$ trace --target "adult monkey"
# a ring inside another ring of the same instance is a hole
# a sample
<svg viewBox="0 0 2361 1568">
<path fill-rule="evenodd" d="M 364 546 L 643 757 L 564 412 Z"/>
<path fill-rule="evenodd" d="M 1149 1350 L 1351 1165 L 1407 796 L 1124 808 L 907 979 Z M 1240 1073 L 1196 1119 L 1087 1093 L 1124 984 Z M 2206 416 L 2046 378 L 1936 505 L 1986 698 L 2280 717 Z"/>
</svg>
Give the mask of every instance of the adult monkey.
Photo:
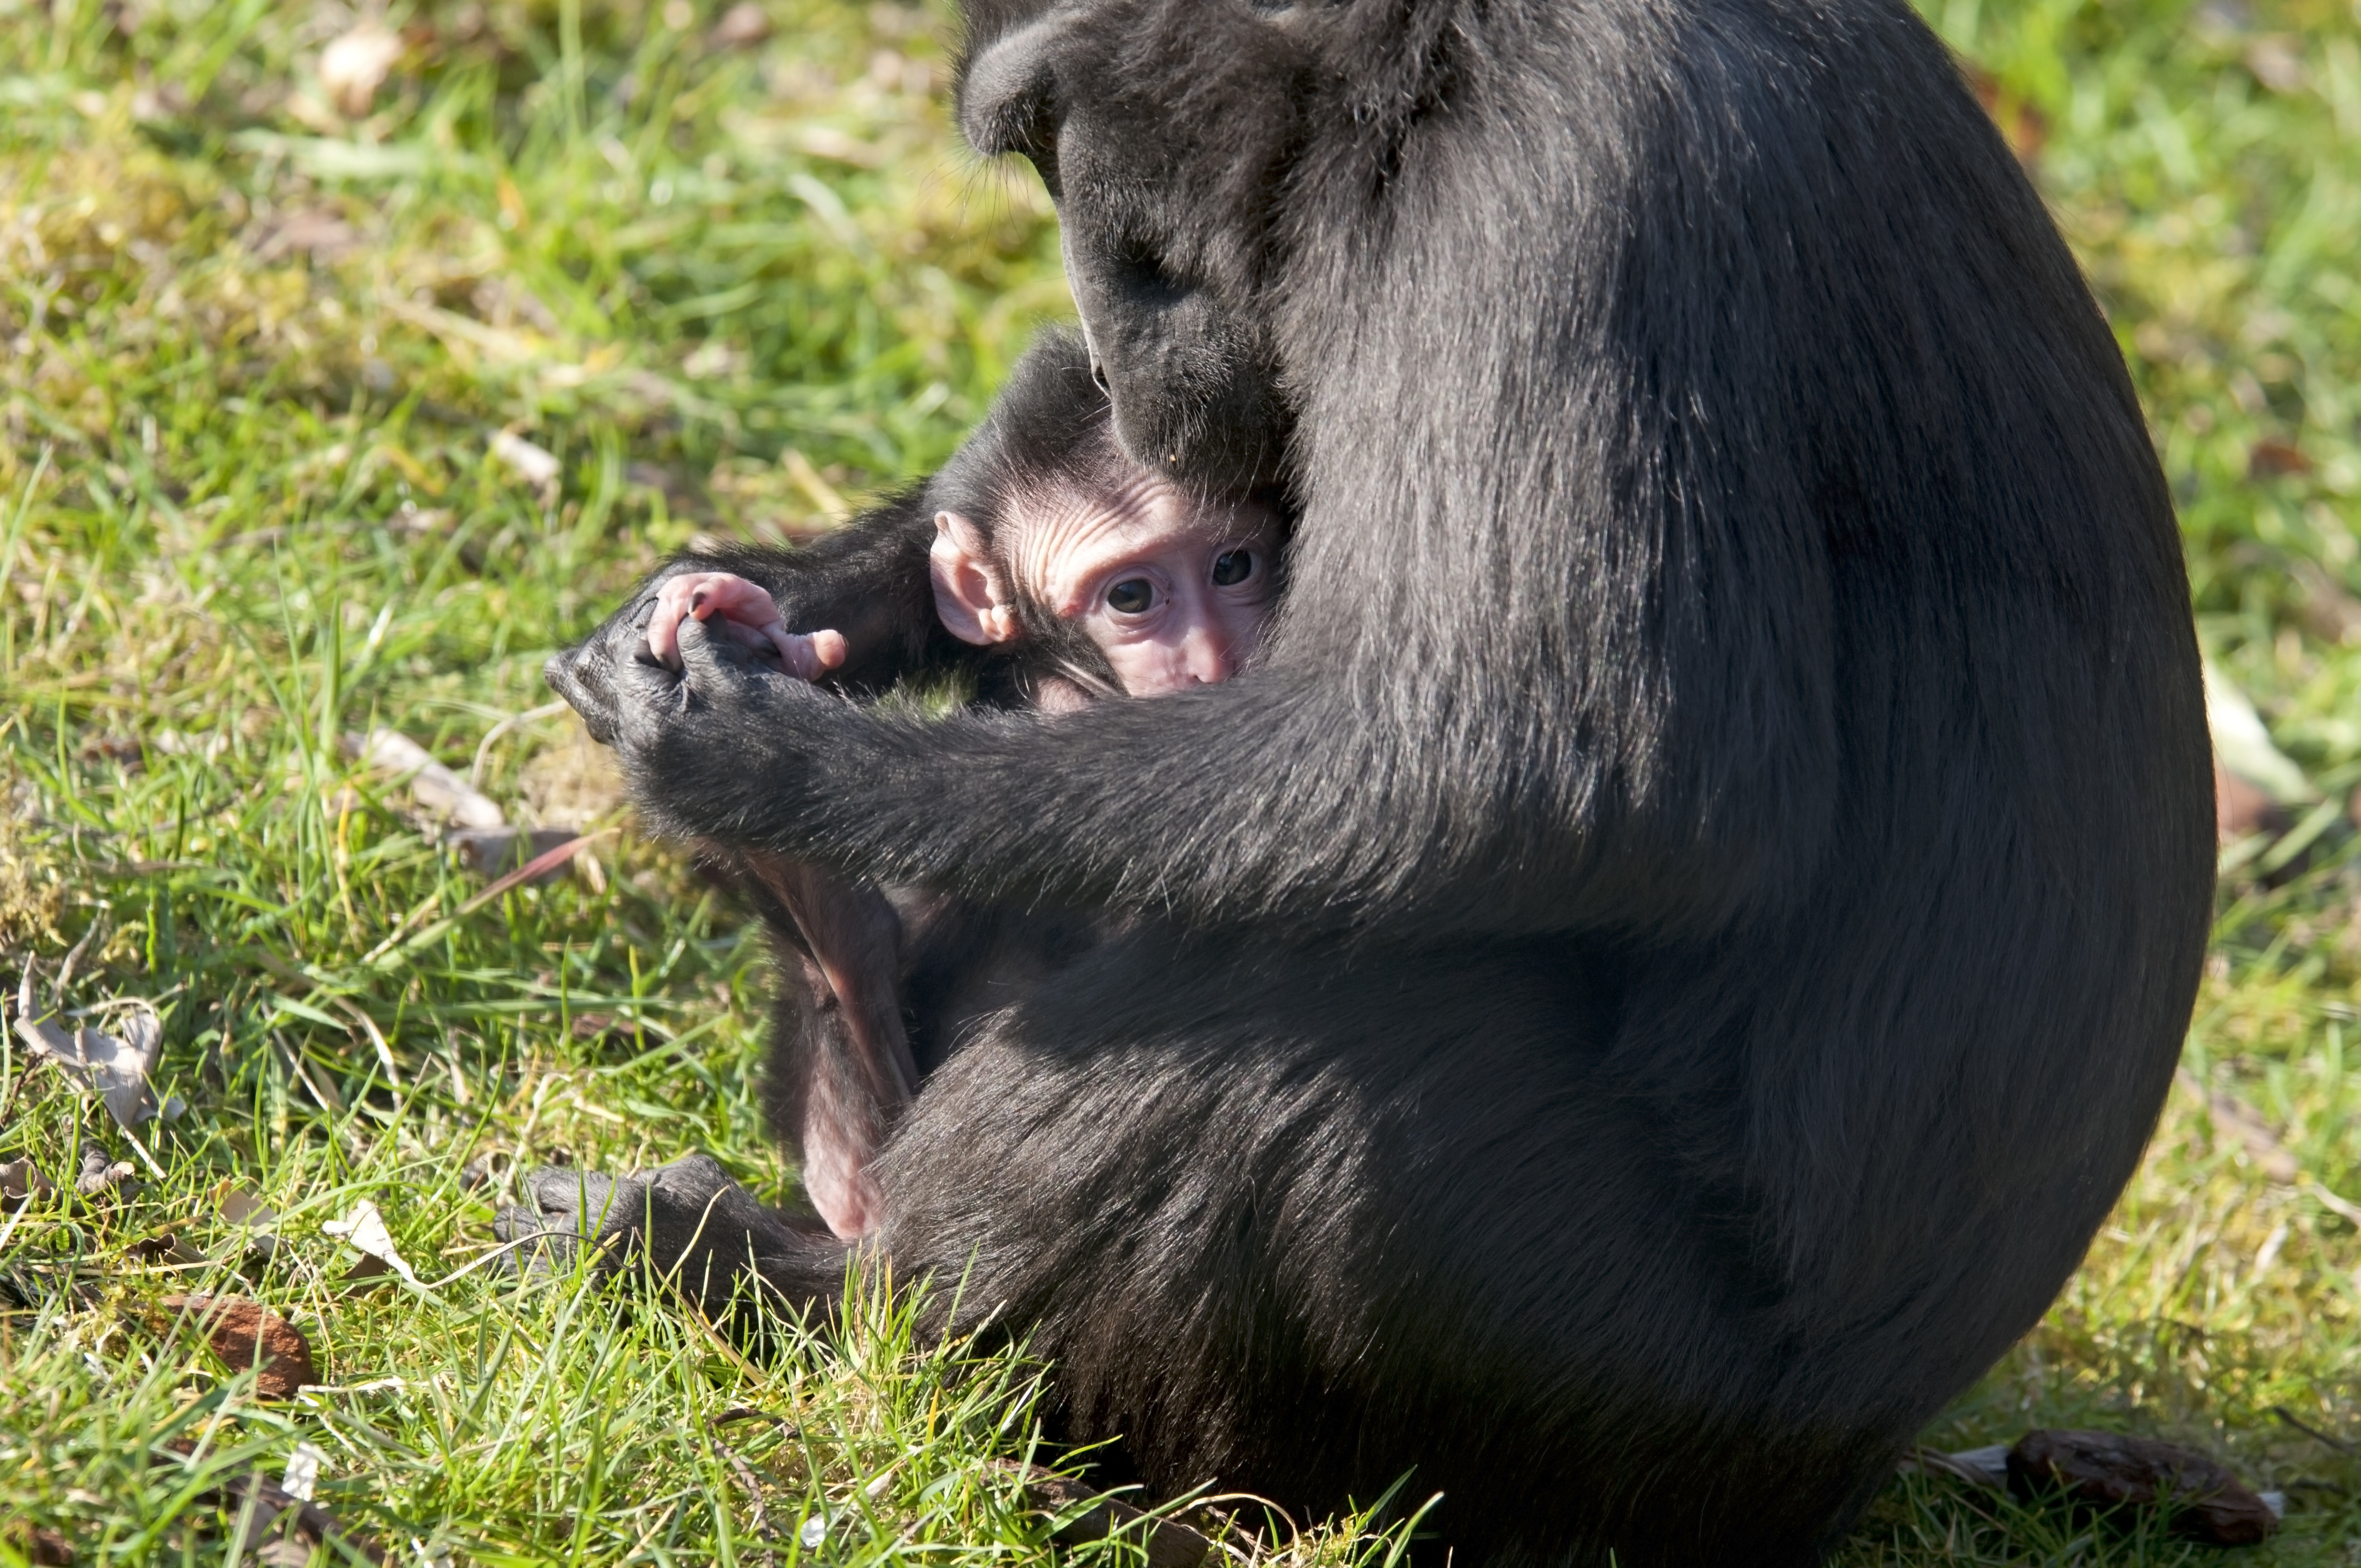
<svg viewBox="0 0 2361 1568">
<path fill-rule="evenodd" d="M 1074 1436 L 1120 1432 L 1151 1485 L 1232 1484 L 1323 1508 L 1412 1469 L 1462 1550 L 1628 1564 L 1809 1562 L 1852 1517 L 1916 1428 L 2037 1318 L 2129 1173 L 2162 1098 L 2192 999 L 2212 886 L 2211 781 L 2184 576 L 2166 491 L 2114 342 L 2037 200 L 1934 38 L 1899 0 L 1082 0 L 1064 5 L 972 4 L 961 122 L 980 150 L 1031 158 L 1060 205 L 1070 278 L 1127 449 L 1216 489 L 1284 471 L 1299 504 L 1288 598 L 1260 671 L 1220 689 L 1067 716 L 916 725 L 765 677 L 692 639 L 683 678 L 636 660 L 628 614 L 555 674 L 620 751 L 642 806 L 665 828 L 886 877 L 1132 909 L 1156 919 L 1060 974 L 929 1080 L 886 1157 L 884 1248 L 902 1271 L 972 1269 L 963 1299 L 1031 1332 Z M 825 1298 L 842 1255 L 781 1228 L 697 1160 L 630 1190 L 604 1223 L 670 1257 L 711 1201 L 693 1272 L 748 1256 L 791 1296 Z M 785 559 L 774 573 L 790 626 L 825 625 L 851 579 Z M 539 1189 L 557 1221 L 582 1221 L 571 1177 Z"/>
</svg>

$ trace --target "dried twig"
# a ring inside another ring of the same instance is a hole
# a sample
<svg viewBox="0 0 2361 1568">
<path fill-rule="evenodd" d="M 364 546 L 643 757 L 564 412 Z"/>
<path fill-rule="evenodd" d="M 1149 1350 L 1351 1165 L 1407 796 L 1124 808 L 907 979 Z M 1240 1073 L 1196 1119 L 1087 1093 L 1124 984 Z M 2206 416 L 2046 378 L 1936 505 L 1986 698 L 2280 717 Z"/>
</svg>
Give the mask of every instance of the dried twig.
<svg viewBox="0 0 2361 1568">
<path fill-rule="evenodd" d="M 2357 1451 L 2353 1443 L 2318 1430 L 2300 1419 L 2283 1406 L 2270 1406 L 2270 1413 L 2282 1423 L 2341 1453 L 2350 1455 Z"/>
<path fill-rule="evenodd" d="M 731 1448 L 708 1431 L 707 1441 L 716 1454 L 729 1465 L 747 1493 L 750 1504 L 750 1521 L 756 1535 L 767 1542 L 773 1536 L 761 1479 L 747 1462 Z"/>
</svg>

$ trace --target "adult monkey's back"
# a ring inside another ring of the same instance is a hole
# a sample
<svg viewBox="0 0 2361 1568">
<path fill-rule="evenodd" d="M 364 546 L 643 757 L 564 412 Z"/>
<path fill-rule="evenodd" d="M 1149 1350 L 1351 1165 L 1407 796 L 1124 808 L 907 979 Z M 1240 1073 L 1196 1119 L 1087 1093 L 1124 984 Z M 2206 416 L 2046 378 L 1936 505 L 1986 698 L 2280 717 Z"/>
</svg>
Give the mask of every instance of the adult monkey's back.
<svg viewBox="0 0 2361 1568">
<path fill-rule="evenodd" d="M 1888 0 L 1352 0 L 1294 5 L 1107 0 L 972 5 L 961 122 L 981 149 L 1030 157 L 1058 200 L 1074 289 L 1128 449 L 1209 486 L 1284 475 L 1301 506 L 1286 608 L 1261 672 L 1206 693 L 1049 719 L 895 720 L 746 669 L 692 639 L 686 690 L 617 643 L 604 712 L 644 806 L 667 827 L 880 874 L 1168 916 L 1064 972 L 929 1083 L 889 1155 L 886 1245 L 900 1267 L 975 1268 L 965 1296 L 1032 1330 L 1077 1435 L 1118 1431 L 1155 1483 L 1213 1478 L 1315 1507 L 1374 1494 L 1409 1467 L 1462 1547 L 1636 1563 L 1807 1561 L 1918 1426 L 2037 1319 L 2131 1170 L 2169 1079 L 2200 962 L 2211 887 L 2210 773 L 2184 576 L 2166 492 L 2114 342 L 2034 194 L 1923 25 Z M 774 1242 L 763 1267 L 788 1289 L 824 1289 L 831 1261 Z"/>
</svg>

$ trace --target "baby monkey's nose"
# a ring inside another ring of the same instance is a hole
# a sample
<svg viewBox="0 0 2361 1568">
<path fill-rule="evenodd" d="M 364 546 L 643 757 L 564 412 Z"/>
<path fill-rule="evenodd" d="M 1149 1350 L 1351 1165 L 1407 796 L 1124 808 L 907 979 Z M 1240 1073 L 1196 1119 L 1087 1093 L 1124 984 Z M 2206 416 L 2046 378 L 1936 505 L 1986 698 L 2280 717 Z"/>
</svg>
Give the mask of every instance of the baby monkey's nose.
<svg viewBox="0 0 2361 1568">
<path fill-rule="evenodd" d="M 1217 684 L 1227 681 L 1235 672 L 1228 639 L 1201 631 L 1189 638 L 1183 648 L 1184 667 L 1191 681 L 1195 684 Z"/>
</svg>

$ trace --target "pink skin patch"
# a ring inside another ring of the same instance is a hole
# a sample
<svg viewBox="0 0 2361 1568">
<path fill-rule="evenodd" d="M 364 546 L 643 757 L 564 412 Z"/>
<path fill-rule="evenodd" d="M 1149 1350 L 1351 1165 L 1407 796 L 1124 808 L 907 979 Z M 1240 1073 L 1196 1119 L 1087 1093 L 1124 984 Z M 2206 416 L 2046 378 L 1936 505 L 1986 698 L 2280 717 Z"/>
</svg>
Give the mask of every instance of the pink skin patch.
<svg viewBox="0 0 2361 1568">
<path fill-rule="evenodd" d="M 1275 598 L 1276 516 L 1259 503 L 1209 504 L 1148 472 L 1115 491 L 1098 492 L 1060 484 L 1010 499 L 1002 528 L 1014 543 L 1008 568 L 1035 600 L 1080 627 L 1103 652 L 1126 694 L 1147 697 L 1227 681 L 1256 651 Z M 948 513 L 938 519 L 949 553 L 939 556 L 939 584 L 958 597 L 972 579 L 956 568 L 974 552 L 959 542 L 976 532 L 968 520 Z M 976 626 L 971 641 L 999 641 L 1016 634 L 1016 620 L 1000 605 L 971 604 Z"/>
<path fill-rule="evenodd" d="M 843 636 L 831 629 L 798 635 L 785 627 L 766 590 L 748 580 L 729 573 L 693 573 L 675 576 L 661 586 L 646 636 L 650 652 L 671 669 L 679 669 L 678 627 L 685 619 L 711 622 L 715 618 L 742 646 L 776 650 L 787 673 L 809 682 L 844 663 L 848 649 Z"/>
<path fill-rule="evenodd" d="M 840 1051 L 821 1053 L 802 1062 L 801 1179 L 807 1197 L 835 1235 L 851 1241 L 876 1230 L 884 1216 L 884 1196 L 870 1164 L 916 1091 L 917 1078 L 895 985 L 901 929 L 898 918 L 877 890 L 856 884 L 815 863 L 757 853 L 746 857 L 753 872 L 785 905 L 807 947 L 796 956 L 807 1002 L 825 1014 L 832 1008 Z"/>
</svg>

